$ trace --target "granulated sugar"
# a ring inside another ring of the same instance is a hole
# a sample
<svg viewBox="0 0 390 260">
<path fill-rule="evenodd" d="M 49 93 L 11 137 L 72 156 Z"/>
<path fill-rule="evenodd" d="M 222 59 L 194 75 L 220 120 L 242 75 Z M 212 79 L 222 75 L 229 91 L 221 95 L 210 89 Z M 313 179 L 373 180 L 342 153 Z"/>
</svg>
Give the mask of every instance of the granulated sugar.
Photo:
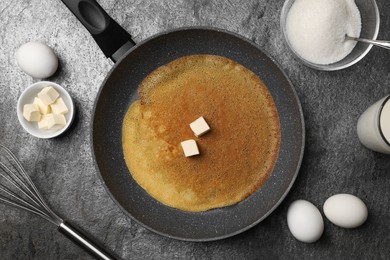
<svg viewBox="0 0 390 260">
<path fill-rule="evenodd" d="M 329 64 L 337 62 L 347 56 L 352 50 L 357 42 L 350 40 L 345 40 L 345 34 L 354 37 L 359 37 L 361 29 L 361 20 L 360 13 L 354 1 L 355 0 L 296 0 L 291 7 L 287 16 L 286 30 L 289 41 L 296 53 L 304 59 L 310 62 L 318 64 Z"/>
</svg>

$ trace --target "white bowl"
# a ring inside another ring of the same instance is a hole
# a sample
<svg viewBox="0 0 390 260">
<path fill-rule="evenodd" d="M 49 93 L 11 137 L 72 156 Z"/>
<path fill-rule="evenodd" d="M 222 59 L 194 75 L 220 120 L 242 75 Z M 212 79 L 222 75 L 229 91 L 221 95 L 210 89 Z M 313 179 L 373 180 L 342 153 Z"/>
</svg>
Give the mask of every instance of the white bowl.
<svg viewBox="0 0 390 260">
<path fill-rule="evenodd" d="M 25 130 L 32 135 L 36 137 L 46 139 L 55 137 L 60 135 L 68 129 L 72 122 L 74 118 L 74 114 L 75 108 L 71 97 L 67 91 L 62 87 L 54 82 L 46 81 L 41 81 L 33 84 L 26 88 L 23 92 L 19 98 L 17 105 L 17 113 L 19 121 Z M 33 103 L 34 99 L 37 95 L 43 88 L 48 86 L 52 86 L 60 95 L 68 108 L 69 112 L 65 116 L 67 124 L 63 128 L 56 130 L 52 130 L 38 129 L 38 122 L 30 122 L 26 120 L 23 116 L 23 108 L 25 104 L 29 104 Z"/>
</svg>

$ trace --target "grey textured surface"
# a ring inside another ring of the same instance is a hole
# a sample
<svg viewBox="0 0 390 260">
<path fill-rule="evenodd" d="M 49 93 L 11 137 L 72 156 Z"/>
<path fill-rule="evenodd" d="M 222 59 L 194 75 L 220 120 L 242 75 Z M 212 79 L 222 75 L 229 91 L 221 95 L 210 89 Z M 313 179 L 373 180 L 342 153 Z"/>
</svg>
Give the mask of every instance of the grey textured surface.
<svg viewBox="0 0 390 260">
<path fill-rule="evenodd" d="M 267 219 L 245 233 L 220 241 L 204 243 L 183 242 L 165 238 L 150 232 L 125 216 L 108 196 L 96 176 L 89 145 L 89 127 L 93 102 L 100 84 L 112 65 L 102 54 L 87 32 L 59 0 L 48 1 L 28 0 L 21 1 L 1 0 L 0 8 L 0 142 L 7 145 L 18 156 L 49 203 L 59 215 L 82 227 L 125 259 L 326 259 L 388 259 L 390 255 L 390 210 L 388 206 L 390 194 L 390 157 L 369 151 L 359 144 L 355 130 L 357 119 L 366 107 L 390 92 L 390 52 L 383 49 L 373 48 L 367 56 L 357 64 L 345 70 L 334 72 L 319 72 L 305 67 L 293 58 L 282 38 L 279 28 L 279 15 L 283 1 L 258 0 L 240 1 L 99 1 L 105 10 L 134 36 L 136 43 L 166 29 L 195 25 L 210 25 L 238 33 L 254 41 L 279 62 L 295 86 L 302 103 L 306 122 L 307 137 L 306 148 L 302 168 L 294 186 L 284 202 Z M 60 69 L 50 80 L 57 82 L 69 90 L 77 106 L 77 117 L 72 128 L 63 136 L 49 140 L 36 139 L 25 132 L 18 122 L 15 110 L 17 99 L 23 90 L 35 80 L 25 74 L 17 67 L 14 55 L 19 45 L 32 40 L 42 41 L 53 47 L 60 59 Z M 0 259 L 91 259 L 85 253 L 57 232 L 55 228 L 41 219 L 24 212 L 0 204 Z M 329 196 L 342 192 L 352 193 L 363 199 L 369 208 L 369 218 L 363 226 L 353 230 L 340 229 L 326 220 L 324 236 L 315 244 L 303 244 L 294 239 L 287 229 L 286 216 L 288 205 L 296 199 L 307 199 L 320 208 Z M 379 38 L 390 39 L 390 1 L 378 0 L 381 17 L 381 26 Z"/>
</svg>

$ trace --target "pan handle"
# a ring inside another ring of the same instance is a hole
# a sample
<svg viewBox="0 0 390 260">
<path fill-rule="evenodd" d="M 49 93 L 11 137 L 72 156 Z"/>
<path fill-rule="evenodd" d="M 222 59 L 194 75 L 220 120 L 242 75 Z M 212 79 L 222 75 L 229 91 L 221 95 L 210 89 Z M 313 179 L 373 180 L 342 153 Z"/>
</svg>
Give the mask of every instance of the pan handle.
<svg viewBox="0 0 390 260">
<path fill-rule="evenodd" d="M 131 35 L 126 31 L 106 13 L 98 3 L 94 0 L 61 0 L 90 33 L 103 52 L 105 56 L 111 59 L 115 62 L 125 54 L 130 49 L 135 45 L 134 41 L 131 39 Z"/>
</svg>

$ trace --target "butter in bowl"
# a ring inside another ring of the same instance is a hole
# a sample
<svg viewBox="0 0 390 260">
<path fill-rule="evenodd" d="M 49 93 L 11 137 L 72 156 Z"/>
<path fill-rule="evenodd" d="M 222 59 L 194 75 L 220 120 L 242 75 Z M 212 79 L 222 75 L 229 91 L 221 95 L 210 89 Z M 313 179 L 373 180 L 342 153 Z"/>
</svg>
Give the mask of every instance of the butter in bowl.
<svg viewBox="0 0 390 260">
<path fill-rule="evenodd" d="M 71 97 L 65 89 L 56 83 L 47 81 L 41 81 L 31 85 L 24 90 L 19 99 L 17 105 L 17 112 L 19 121 L 25 130 L 32 135 L 39 138 L 53 138 L 65 132 L 73 121 L 75 108 Z"/>
</svg>

